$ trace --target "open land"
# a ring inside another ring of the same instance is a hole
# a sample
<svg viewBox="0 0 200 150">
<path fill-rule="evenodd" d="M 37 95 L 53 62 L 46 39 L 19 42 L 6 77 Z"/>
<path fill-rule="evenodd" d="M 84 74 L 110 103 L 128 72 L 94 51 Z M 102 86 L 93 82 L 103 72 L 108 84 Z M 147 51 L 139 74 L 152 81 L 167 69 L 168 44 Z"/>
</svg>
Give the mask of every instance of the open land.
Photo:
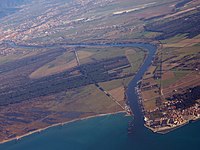
<svg viewBox="0 0 200 150">
<path fill-rule="evenodd" d="M 145 119 L 145 125 L 155 132 L 165 132 L 172 129 L 183 125 L 187 123 L 191 120 L 195 120 L 199 119 L 200 115 L 200 106 L 199 102 L 200 98 L 199 92 L 200 88 L 200 73 L 199 75 L 200 63 L 199 30 L 195 24 L 199 21 L 198 17 L 199 17 L 198 5 L 194 7 L 196 1 L 191 1 L 190 2 L 185 1 L 184 7 L 177 8 L 178 11 L 174 14 L 167 15 L 163 18 L 154 18 L 155 20 L 147 24 L 145 28 L 147 31 L 156 32 L 160 32 L 154 38 L 160 41 L 160 47 L 158 50 L 154 60 L 152 64 L 144 76 L 140 86 L 139 92 L 142 100 Z M 196 27 L 190 26 L 191 24 Z M 183 24 L 180 26 L 177 24 Z"/>
<path fill-rule="evenodd" d="M 0 41 L 0 141 L 5 141 L 19 137 L 45 128 L 54 125 L 91 116 L 127 111 L 126 89 L 129 82 L 142 64 L 147 54 L 145 49 L 126 47 L 114 47 L 82 46 L 74 47 L 73 44 L 79 44 L 84 43 L 95 44 L 141 42 L 157 44 L 159 48 L 151 65 L 141 81 L 138 89 L 145 118 L 145 125 L 156 132 L 176 127 L 185 123 L 192 119 L 196 119 L 200 117 L 199 98 L 199 90 L 200 84 L 199 65 L 200 49 L 199 22 L 200 12 L 199 8 L 200 2 L 194 0 L 190 1 L 168 0 L 146 0 L 142 1 L 136 0 L 92 0 L 77 0 L 66 2 L 59 0 L 39 0 L 39 2 L 32 1 L 19 6 L 20 10 L 1 18 L 0 29 L 1 34 Z M 179 26 L 180 22 L 183 26 Z"/>
</svg>

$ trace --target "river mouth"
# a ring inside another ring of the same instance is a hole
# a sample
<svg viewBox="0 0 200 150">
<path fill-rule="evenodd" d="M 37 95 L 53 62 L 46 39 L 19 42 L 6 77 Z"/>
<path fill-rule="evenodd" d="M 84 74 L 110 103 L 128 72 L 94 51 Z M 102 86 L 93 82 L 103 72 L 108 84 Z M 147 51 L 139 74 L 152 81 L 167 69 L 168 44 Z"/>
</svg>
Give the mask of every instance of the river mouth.
<svg viewBox="0 0 200 150">
<path fill-rule="evenodd" d="M 19 142 L 14 141 L 8 142 L 0 145 L 0 149 L 5 150 L 22 150 L 29 149 L 27 150 L 44 149 L 53 150 L 58 149 L 87 150 L 94 149 L 101 150 L 103 149 L 108 150 L 112 149 L 119 150 L 123 149 L 126 150 L 133 150 L 131 149 L 140 150 L 152 149 L 159 150 L 161 149 L 166 150 L 174 149 L 174 148 L 182 150 L 188 150 L 192 144 L 194 149 L 198 149 L 200 140 L 200 136 L 198 132 L 196 132 L 199 128 L 200 123 L 199 121 L 192 124 L 189 124 L 181 128 L 167 134 L 163 135 L 154 133 L 145 127 L 144 126 L 143 114 L 139 105 L 137 93 L 135 93 L 135 87 L 137 87 L 137 82 L 141 79 L 143 75 L 150 65 L 156 51 L 156 46 L 150 44 L 140 43 L 131 43 L 127 44 L 112 44 L 109 46 L 129 46 L 142 48 L 148 50 L 148 54 L 142 66 L 128 86 L 127 94 L 130 105 L 132 110 L 134 114 L 134 123 L 133 134 L 127 134 L 128 122 L 133 119 L 130 117 L 124 117 L 124 113 L 103 116 L 101 117 L 97 117 L 85 120 L 78 121 L 64 125 L 63 127 L 59 126 L 53 127 L 43 131 L 39 134 L 33 134 L 23 138 Z M 95 46 L 93 45 L 75 45 L 78 46 Z M 101 44 L 98 46 L 106 46 Z"/>
<path fill-rule="evenodd" d="M 4 41 L 4 43 L 9 45 L 10 47 L 17 48 L 24 48 L 29 49 L 36 48 L 57 48 L 65 46 L 66 47 L 110 47 L 125 47 L 140 48 L 144 50 L 148 53 L 143 63 L 137 72 L 134 76 L 134 77 L 128 86 L 127 93 L 128 101 L 134 115 L 134 125 L 135 127 L 140 126 L 144 126 L 143 114 L 139 105 L 140 105 L 139 102 L 137 92 L 136 94 L 135 89 L 137 87 L 137 83 L 141 80 L 144 74 L 148 68 L 150 66 L 157 49 L 157 45 L 155 45 L 148 43 L 133 43 L 129 42 L 119 43 L 99 43 L 101 44 L 95 43 L 88 43 L 68 44 L 62 44 L 42 45 L 24 45 L 16 44 L 15 42 L 11 41 Z"/>
<path fill-rule="evenodd" d="M 156 134 L 145 128 L 139 132 L 135 129 L 133 134 L 129 135 L 127 133 L 127 125 L 131 118 L 129 117 L 124 117 L 124 113 L 119 113 L 121 114 L 108 115 L 101 117 L 97 117 L 85 120 L 78 121 L 61 126 L 53 127 L 41 132 L 30 135 L 18 141 L 13 141 L 2 144 L 0 144 L 0 149 L 5 150 L 41 150 L 45 149 L 52 150 L 61 150 L 65 149 L 80 150 L 91 150 L 89 149 L 103 150 L 101 149 L 108 150 L 112 149 L 119 150 L 144 150 L 148 149 L 153 150 L 170 150 L 175 147 L 178 150 L 188 150 L 193 144 L 193 149 L 196 150 L 199 148 L 200 136 L 198 132 L 196 132 L 199 128 L 200 122 L 195 122 L 197 123 L 187 125 L 183 128 L 177 130 L 164 135 L 160 134 Z"/>
</svg>

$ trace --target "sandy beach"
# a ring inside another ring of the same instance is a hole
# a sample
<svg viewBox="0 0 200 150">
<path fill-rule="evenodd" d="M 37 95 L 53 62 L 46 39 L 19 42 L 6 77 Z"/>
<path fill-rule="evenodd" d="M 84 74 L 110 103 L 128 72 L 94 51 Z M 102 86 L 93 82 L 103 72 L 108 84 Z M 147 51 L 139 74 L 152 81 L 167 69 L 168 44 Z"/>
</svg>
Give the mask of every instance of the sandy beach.
<svg viewBox="0 0 200 150">
<path fill-rule="evenodd" d="M 38 133 L 45 130 L 53 127 L 59 126 L 63 125 L 62 126 L 67 124 L 70 123 L 74 122 L 88 119 L 96 117 L 100 117 L 104 116 L 117 114 L 122 113 L 126 113 L 126 111 L 117 111 L 119 112 L 109 113 L 101 114 L 90 116 L 86 116 L 88 117 L 74 119 L 70 121 L 63 122 L 51 125 L 44 128 L 38 129 L 34 131 L 29 132 L 20 136 L 19 136 L 5 140 L 1 141 L 0 144 L 1 144 L 15 140 L 18 140 L 25 137 L 35 133 Z"/>
</svg>

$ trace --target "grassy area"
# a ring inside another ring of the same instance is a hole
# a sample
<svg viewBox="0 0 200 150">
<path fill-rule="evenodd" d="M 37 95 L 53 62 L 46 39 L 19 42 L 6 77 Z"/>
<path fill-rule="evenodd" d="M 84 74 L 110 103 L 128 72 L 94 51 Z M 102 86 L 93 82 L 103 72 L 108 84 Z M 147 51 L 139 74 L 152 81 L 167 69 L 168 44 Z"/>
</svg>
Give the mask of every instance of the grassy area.
<svg viewBox="0 0 200 150">
<path fill-rule="evenodd" d="M 101 48 L 99 47 L 87 47 L 85 48 L 80 48 L 78 52 L 79 52 L 79 51 L 83 53 L 85 51 L 87 53 L 92 53 L 92 55 L 88 57 L 80 58 L 80 62 L 81 64 L 88 63 L 101 60 L 106 59 L 112 58 L 120 56 L 124 56 L 125 54 L 125 50 L 123 50 L 127 48 L 110 47 Z"/>
<path fill-rule="evenodd" d="M 158 89 L 150 89 L 152 90 L 143 91 L 142 96 L 144 99 L 151 99 L 159 96 Z"/>
<path fill-rule="evenodd" d="M 163 80 L 162 81 L 162 88 L 165 88 L 172 84 L 176 82 L 191 72 L 187 71 L 173 71 L 174 75 L 174 77 L 169 79 Z M 157 80 L 158 83 L 160 83 L 160 80 Z"/>
<path fill-rule="evenodd" d="M 146 38 L 154 38 L 159 35 L 161 35 L 161 33 L 160 32 L 156 32 L 144 31 L 143 34 Z"/>
<path fill-rule="evenodd" d="M 126 55 L 131 65 L 131 67 L 126 69 L 124 69 L 124 72 L 130 73 L 134 73 L 137 72 L 137 71 L 142 64 L 144 60 L 145 55 L 145 51 L 141 49 L 136 49 L 135 51 L 129 50 L 126 51 Z"/>
<path fill-rule="evenodd" d="M 70 111 L 88 113 L 96 113 L 96 114 L 100 113 L 115 112 L 121 110 L 121 109 L 116 103 L 112 101 L 112 99 L 107 96 L 94 85 L 89 85 L 87 86 L 71 90 L 66 92 L 63 98 L 62 103 L 58 104 L 56 108 L 54 108 L 55 110 L 59 109 L 59 111 Z"/>
<path fill-rule="evenodd" d="M 198 36 L 195 37 L 190 39 L 185 36 L 185 35 L 181 34 L 177 34 L 176 36 L 161 41 L 164 45 L 163 44 L 162 54 L 162 58 L 163 62 L 162 67 L 163 71 L 161 84 L 163 91 L 164 94 L 167 93 L 167 95 L 174 94 L 169 92 L 173 91 L 173 86 L 174 88 L 178 88 L 180 87 L 184 89 L 186 85 L 182 85 L 178 87 L 176 86 L 184 82 L 188 82 L 188 85 L 192 85 L 194 83 L 189 83 L 189 81 L 183 81 L 186 79 L 182 79 L 185 77 L 189 74 L 194 70 L 193 65 L 198 64 L 199 45 L 197 44 L 192 45 L 193 42 L 196 43 L 198 42 L 199 38 Z M 149 100 L 143 101 L 143 103 L 145 110 L 152 110 L 157 107 L 156 106 L 156 96 L 154 90 L 150 90 L 146 91 L 143 91 L 142 94 L 147 94 L 143 97 L 145 98 L 145 97 Z M 160 86 L 160 79 L 156 79 L 150 78 L 153 80 L 151 81 L 149 80 L 151 84 L 156 83 Z M 157 95 L 164 103 L 164 98 Z M 189 77 L 188 75 L 188 79 L 192 78 L 191 76 Z M 157 113 L 156 112 L 155 116 L 159 114 Z M 160 69 L 158 65 L 158 70 Z M 152 71 L 148 71 L 149 73 Z"/>
<path fill-rule="evenodd" d="M 17 55 L 10 55 L 8 56 L 0 56 L 0 64 L 6 63 L 7 62 L 12 61 L 17 59 L 16 56 Z"/>
<path fill-rule="evenodd" d="M 181 41 L 182 40 L 186 39 L 186 34 L 179 34 L 175 36 L 168 39 L 162 40 L 161 41 L 163 44 L 176 43 Z"/>
<path fill-rule="evenodd" d="M 145 54 L 145 51 L 141 49 L 137 48 L 133 48 L 117 47 L 106 47 L 102 48 L 96 47 L 87 47 L 85 48 L 79 48 L 78 51 L 79 54 L 83 54 L 83 56 L 87 56 L 87 55 L 84 54 L 88 54 L 88 56 L 89 57 L 80 57 L 80 60 L 81 64 L 92 62 L 94 62 L 98 60 L 100 60 L 112 58 L 120 56 L 126 56 L 131 66 L 131 67 L 123 69 L 123 73 L 127 73 L 128 74 L 132 73 L 136 73 L 136 72 L 140 66 L 143 62 Z M 108 91 L 126 85 L 126 87 L 133 77 L 129 77 L 127 78 L 114 80 L 106 82 L 100 83 L 100 85 Z"/>
<path fill-rule="evenodd" d="M 23 58 L 32 56 L 37 54 L 38 53 L 44 51 L 41 49 L 38 51 L 37 51 L 33 49 L 34 50 L 27 51 L 29 50 L 23 50 L 21 53 L 19 49 L 19 54 L 10 54 L 6 56 L 0 55 L 0 64 L 6 63 L 11 61 L 18 60 Z"/>
<path fill-rule="evenodd" d="M 164 60 L 171 57 L 172 56 L 178 56 L 174 59 L 178 60 L 184 57 L 184 56 L 191 55 L 195 55 L 199 53 L 200 46 L 198 45 L 194 45 L 196 46 L 185 47 L 181 47 L 177 48 L 173 47 L 165 48 L 162 50 L 163 56 L 163 60 Z"/>
<path fill-rule="evenodd" d="M 152 99 L 144 102 L 143 103 L 145 110 L 152 110 L 156 108 L 156 99 Z"/>
<path fill-rule="evenodd" d="M 200 43 L 199 43 L 194 46 L 200 46 Z"/>
<path fill-rule="evenodd" d="M 133 77 L 129 77 L 127 78 L 114 80 L 106 82 L 100 83 L 99 83 L 101 87 L 102 87 L 107 91 L 111 91 L 113 90 L 117 93 L 114 93 L 114 96 L 112 92 L 110 94 L 117 99 L 120 99 L 120 100 L 123 99 L 124 101 L 124 91 L 125 93 L 124 88 L 124 86 L 128 86 L 129 82 L 133 79 Z M 117 96 L 116 96 L 117 94 L 121 96 Z M 121 99 L 119 98 L 121 97 Z M 121 90 L 122 89 L 124 90 Z"/>
<path fill-rule="evenodd" d="M 187 64 L 192 63 L 194 61 L 198 61 L 194 59 L 195 60 L 191 61 L 193 60 L 187 61 L 183 59 L 187 57 L 190 58 L 197 56 L 199 52 L 199 49 L 200 47 L 197 45 L 193 46 L 175 48 L 177 47 L 171 47 L 165 48 L 162 50 L 163 54 L 163 60 L 165 60 L 171 57 L 175 56 L 177 57 L 168 60 L 164 62 L 164 64 L 168 64 L 171 61 L 177 62 L 178 64 L 182 63 Z M 174 76 L 173 78 L 166 79 L 162 81 L 162 85 L 164 89 L 165 88 L 179 80 L 191 72 L 192 71 L 184 71 L 179 68 L 179 69 L 172 69 Z M 180 40 L 184 40 L 185 38 L 184 36 L 178 35 L 167 41 L 165 42 L 175 41 L 179 39 Z M 159 80 L 156 82 L 160 82 Z M 164 67 L 163 69 L 165 69 Z"/>
<path fill-rule="evenodd" d="M 59 56 L 54 60 L 50 62 L 39 68 L 30 75 L 30 78 L 38 78 L 54 74 L 59 73 L 63 71 L 71 68 L 77 66 L 77 62 L 76 61 L 74 52 L 67 52 L 63 54 L 64 55 Z"/>
<path fill-rule="evenodd" d="M 113 47 L 103 47 L 105 48 L 92 47 L 88 48 L 88 47 L 86 48 L 81 48 L 78 50 L 78 54 L 80 53 L 84 55 L 84 57 L 80 57 L 80 60 L 81 64 L 93 62 L 101 60 L 106 59 L 112 58 L 120 56 L 126 56 L 128 59 L 131 66 L 131 67 L 124 69 L 123 70 L 124 73 L 135 73 L 143 62 L 145 53 L 145 51 L 141 49 L 137 48 Z M 85 51 L 85 56 L 84 54 Z"/>
<path fill-rule="evenodd" d="M 128 73 L 126 74 L 132 73 L 136 73 L 136 72 L 142 63 L 143 63 L 145 52 L 144 50 L 136 48 L 112 47 L 105 47 L 103 48 L 93 47 L 85 48 L 80 48 L 79 47 L 78 52 L 84 54 L 84 52 L 87 54 L 91 54 L 87 56 L 89 57 L 80 57 L 80 60 L 81 64 L 92 62 L 99 60 L 107 59 L 116 57 L 121 56 L 126 56 L 131 66 L 131 67 L 123 69 L 123 73 Z M 100 84 L 105 90 L 109 91 L 116 88 L 121 87 L 128 84 L 133 77 L 129 77 L 124 79 L 119 79 L 101 83 Z"/>
<path fill-rule="evenodd" d="M 124 80 L 122 79 L 117 79 L 119 80 L 114 80 L 106 82 L 100 83 L 100 87 L 101 86 L 106 90 L 108 91 L 119 87 L 123 86 L 123 84 Z"/>
</svg>

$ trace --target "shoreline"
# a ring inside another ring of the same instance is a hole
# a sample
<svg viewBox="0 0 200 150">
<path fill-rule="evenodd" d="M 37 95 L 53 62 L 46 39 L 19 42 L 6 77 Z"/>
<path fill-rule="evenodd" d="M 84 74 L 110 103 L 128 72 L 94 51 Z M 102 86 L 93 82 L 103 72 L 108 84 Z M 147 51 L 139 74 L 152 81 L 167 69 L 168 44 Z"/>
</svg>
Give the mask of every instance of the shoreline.
<svg viewBox="0 0 200 150">
<path fill-rule="evenodd" d="M 155 129 L 150 127 L 145 124 L 144 125 L 145 127 L 149 129 L 155 133 L 164 134 L 166 134 L 177 129 L 182 127 L 186 125 L 200 120 L 200 117 L 195 117 L 195 118 L 188 120 L 187 120 L 182 123 L 175 126 L 169 127 L 163 127 Z"/>
<path fill-rule="evenodd" d="M 145 124 L 144 125 L 145 127 L 149 129 L 155 133 L 163 134 L 163 135 L 175 130 L 184 126 L 190 123 L 188 122 L 190 121 L 187 121 L 183 123 L 175 126 L 169 127 L 163 127 L 155 129 L 150 127 Z"/>
<path fill-rule="evenodd" d="M 6 140 L 0 141 L 0 144 L 2 144 L 16 140 L 18 140 L 22 138 L 30 135 L 35 133 L 39 133 L 39 132 L 43 131 L 52 127 L 60 126 L 61 125 L 65 125 L 69 123 L 73 123 L 72 122 L 84 120 L 96 117 L 106 116 L 107 115 L 111 115 L 123 113 L 127 114 L 128 113 L 124 110 L 120 111 L 119 111 L 112 113 L 106 113 L 95 115 L 85 117 L 81 118 L 74 119 L 69 121 L 53 124 L 49 126 L 42 128 L 29 132 L 26 133 L 22 135 L 14 137 L 15 138 L 11 138 Z M 148 50 L 141 48 L 142 49 L 145 51 L 145 54 L 143 62 L 139 67 L 137 71 L 136 72 L 136 73 L 140 70 L 148 56 L 149 52 Z M 146 44 L 146 42 L 135 42 L 137 43 L 141 43 Z M 153 45 L 157 46 L 157 44 L 150 43 Z M 71 44 L 70 46 L 77 46 L 72 44 Z M 134 75 L 133 78 L 130 82 L 134 79 Z M 126 43 L 124 44 L 130 44 L 128 43 L 130 42 Z M 116 42 L 112 43 L 115 44 L 116 44 Z M 108 43 L 104 43 L 102 44 L 107 44 Z M 15 44 L 14 41 L 13 43 Z M 94 46 L 96 45 L 91 45 Z M 130 43 L 132 43 L 131 41 Z M 120 42 L 119 44 L 121 44 Z M 106 46 L 108 45 L 104 45 Z M 130 116 L 132 116 L 131 114 Z"/>
<path fill-rule="evenodd" d="M 18 140 L 33 134 L 38 133 L 53 127 L 66 125 L 70 123 L 74 123 L 73 122 L 85 120 L 97 117 L 101 117 L 109 115 L 113 115 L 122 113 L 126 113 L 126 111 L 117 111 L 119 112 L 107 113 L 99 114 L 85 117 L 81 118 L 74 119 L 69 121 L 59 123 L 53 124 L 49 126 L 35 130 L 36 131 L 27 132 L 27 133 L 20 136 L 19 136 L 12 138 L 6 140 L 0 141 L 0 144 L 2 144 L 16 140 Z"/>
<path fill-rule="evenodd" d="M 166 134 L 177 129 L 182 127 L 186 125 L 197 121 L 200 120 L 200 116 L 198 117 L 194 117 L 188 120 L 186 120 L 180 124 L 172 126 L 161 127 L 157 128 L 153 128 L 148 126 L 144 123 L 144 126 L 148 129 L 155 133 L 164 134 Z M 136 91 L 138 99 L 139 106 L 142 111 L 143 115 L 144 118 L 144 113 L 145 111 L 142 100 L 141 91 L 139 91 L 140 88 L 138 86 L 137 84 Z M 161 48 L 162 48 L 163 44 L 159 41 L 160 42 L 152 45 L 155 45 L 157 48 L 156 52 L 157 51 Z M 142 65 L 141 65 L 137 71 L 137 73 L 144 63 L 147 57 L 145 57 L 145 58 Z M 142 79 L 137 82 L 140 82 L 144 79 Z M 149 51 L 147 51 L 147 56 L 149 53 Z M 148 69 L 150 66 L 146 69 L 148 70 Z"/>
</svg>

